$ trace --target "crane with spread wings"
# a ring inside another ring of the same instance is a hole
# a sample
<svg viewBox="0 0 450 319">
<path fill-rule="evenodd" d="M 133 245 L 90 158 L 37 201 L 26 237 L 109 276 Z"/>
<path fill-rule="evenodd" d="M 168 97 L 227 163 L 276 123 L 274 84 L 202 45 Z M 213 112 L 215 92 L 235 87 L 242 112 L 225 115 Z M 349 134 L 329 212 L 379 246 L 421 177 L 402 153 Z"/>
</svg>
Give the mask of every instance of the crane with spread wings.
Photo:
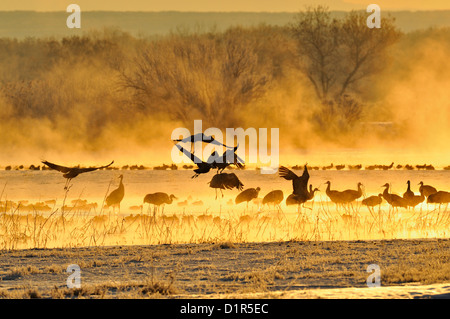
<svg viewBox="0 0 450 319">
<path fill-rule="evenodd" d="M 66 182 L 64 189 L 66 190 L 68 189 L 68 185 L 72 179 L 76 177 L 80 174 L 93 171 L 100 169 L 106 168 L 113 164 L 115 162 L 113 161 L 107 165 L 102 166 L 98 167 L 91 167 L 81 168 L 77 166 L 75 167 L 68 167 L 56 164 L 46 161 L 42 161 L 42 163 L 53 169 L 63 173 L 63 177 L 67 179 Z"/>
</svg>

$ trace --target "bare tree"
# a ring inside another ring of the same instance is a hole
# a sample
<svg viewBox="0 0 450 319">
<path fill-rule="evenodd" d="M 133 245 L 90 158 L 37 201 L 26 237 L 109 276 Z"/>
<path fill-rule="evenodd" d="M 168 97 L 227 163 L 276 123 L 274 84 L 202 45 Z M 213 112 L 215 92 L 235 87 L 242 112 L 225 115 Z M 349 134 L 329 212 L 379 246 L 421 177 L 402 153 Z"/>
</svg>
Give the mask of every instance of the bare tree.
<svg viewBox="0 0 450 319">
<path fill-rule="evenodd" d="M 362 113 L 362 105 L 355 96 L 358 91 L 358 86 L 364 79 L 369 78 L 381 70 L 385 65 L 384 61 L 388 47 L 398 40 L 400 33 L 396 27 L 393 18 L 387 17 L 383 19 L 382 28 L 369 28 L 366 23 L 367 16 L 364 12 L 350 11 L 342 19 L 333 18 L 326 7 L 318 6 L 299 13 L 291 25 L 291 30 L 297 42 L 301 72 L 309 79 L 322 106 L 314 116 L 316 122 L 322 130 L 328 128 L 337 123 L 342 127 L 356 123 L 360 118 Z"/>
<path fill-rule="evenodd" d="M 300 12 L 291 26 L 293 33 L 298 42 L 298 51 L 300 58 L 300 67 L 302 71 L 308 78 L 312 84 L 319 99 L 327 100 L 330 90 L 336 84 L 337 70 L 336 66 L 339 56 L 337 53 L 339 45 L 337 20 L 332 18 L 326 7 L 319 6 L 315 8 L 309 8 L 304 12 Z"/>
<path fill-rule="evenodd" d="M 384 18 L 382 28 L 368 28 L 366 22 L 367 17 L 365 13 L 361 12 L 351 11 L 339 24 L 339 39 L 340 47 L 339 51 L 341 64 L 340 62 L 339 66 L 342 77 L 339 82 L 338 92 L 338 96 L 344 95 L 350 86 L 365 78 L 369 77 L 382 70 L 384 65 L 383 61 L 388 47 L 393 44 L 398 40 L 400 34 L 395 26 L 393 18 L 389 17 Z"/>
<path fill-rule="evenodd" d="M 240 30 L 236 29 L 220 34 L 202 34 L 174 35 L 170 37 L 152 42 L 135 60 L 135 67 L 129 73 L 123 72 L 124 85 L 132 90 L 144 110 L 156 112 L 162 111 L 166 114 L 171 114 L 173 119 L 189 122 L 196 118 L 201 118 L 210 125 L 218 127 L 226 127 L 234 122 L 239 108 L 259 98 L 265 91 L 270 79 L 269 73 L 264 70 L 258 62 L 258 57 L 250 40 L 240 34 Z"/>
</svg>

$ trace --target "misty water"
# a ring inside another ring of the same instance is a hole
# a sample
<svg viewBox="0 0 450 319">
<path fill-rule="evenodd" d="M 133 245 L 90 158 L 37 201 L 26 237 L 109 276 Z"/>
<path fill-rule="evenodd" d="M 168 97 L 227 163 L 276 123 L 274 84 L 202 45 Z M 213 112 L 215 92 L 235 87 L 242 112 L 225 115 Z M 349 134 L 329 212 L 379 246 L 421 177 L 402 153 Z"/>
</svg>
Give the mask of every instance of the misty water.
<svg viewBox="0 0 450 319">
<path fill-rule="evenodd" d="M 72 201 L 83 199 L 91 203 L 98 203 L 96 213 L 100 212 L 103 201 L 106 195 L 118 187 L 120 173 L 124 175 L 125 196 L 121 206 L 121 214 L 137 213 L 129 207 L 142 205 L 144 196 L 149 193 L 162 192 L 175 195 L 177 199 L 170 205 L 166 205 L 164 209 L 166 214 L 179 214 L 183 213 L 192 214 L 201 213 L 216 214 L 223 213 L 240 214 L 245 213 L 246 204 L 235 205 L 234 200 L 239 192 L 237 189 L 223 191 L 224 198 L 218 190 L 217 201 L 215 190 L 209 187 L 208 183 L 215 173 L 203 174 L 196 178 L 190 178 L 195 174 L 190 170 L 104 170 L 82 174 L 72 180 L 70 190 L 66 193 L 64 187 L 66 180 L 58 171 L 13 171 L 0 171 L 0 189 L 2 201 L 8 200 L 16 202 L 25 201 L 29 204 L 51 200 L 56 200 L 55 208 L 61 207 L 65 199 L 65 205 L 71 205 Z M 325 202 L 330 201 L 325 193 L 326 188 L 325 181 L 331 181 L 331 188 L 337 190 L 356 189 L 358 181 L 363 184 L 364 196 L 376 195 L 384 190 L 381 186 L 386 183 L 391 183 L 391 193 L 403 194 L 407 188 L 406 181 L 411 180 L 411 190 L 418 194 L 418 183 L 422 181 L 426 184 L 432 185 L 439 190 L 450 190 L 449 180 L 450 171 L 446 170 L 424 171 L 415 170 L 411 171 L 403 170 L 344 170 L 338 171 L 334 170 L 310 170 L 310 178 L 309 183 L 319 188 L 320 192 L 315 194 L 315 202 Z M 276 189 L 282 189 L 285 199 L 292 191 L 292 183 L 282 178 L 277 174 L 262 174 L 257 170 L 226 170 L 226 172 L 234 172 L 244 185 L 244 189 L 252 187 L 261 187 L 259 198 L 263 198 L 265 194 Z M 295 213 L 298 208 L 290 206 L 284 210 L 288 213 Z M 197 201 L 202 201 L 204 205 L 191 205 Z M 249 211 L 257 208 L 250 203 Z M 294 170 L 297 174 L 301 176 L 302 170 Z M 286 206 L 284 200 L 281 205 L 283 210 Z M 105 207 L 102 212 L 109 212 Z M 143 206 L 145 212 L 148 204 Z"/>
<path fill-rule="evenodd" d="M 442 170 L 428 171 L 384 170 L 328 170 L 310 170 L 310 184 L 320 189 L 313 201 L 306 204 L 309 209 L 286 205 L 284 200 L 279 207 L 262 206 L 255 202 L 235 204 L 234 200 L 239 193 L 237 189 L 223 191 L 223 197 L 207 185 L 215 173 L 203 174 L 192 180 L 192 170 L 102 170 L 81 174 L 73 180 L 68 191 L 64 191 L 65 179 L 58 171 L 32 171 L 24 170 L 0 171 L 0 225 L 3 232 L 0 243 L 6 249 L 49 247 L 72 247 L 98 245 L 138 245 L 181 243 L 226 242 L 267 242 L 293 240 L 360 240 L 414 238 L 448 238 L 450 218 L 447 205 L 442 207 L 424 202 L 413 209 L 401 209 L 393 211 L 386 202 L 372 211 L 362 206 L 360 200 L 347 207 L 338 208 L 327 198 L 325 182 L 329 180 L 333 190 L 355 189 L 358 182 L 363 182 L 364 198 L 383 192 L 382 184 L 391 183 L 393 193 L 403 194 L 407 188 L 406 181 L 410 180 L 412 189 L 417 195 L 420 181 L 434 186 L 440 190 L 449 190 L 448 180 L 450 171 Z M 227 171 L 236 174 L 246 188 L 260 187 L 259 200 L 272 190 L 282 189 L 285 199 L 292 191 L 292 182 L 281 178 L 276 174 L 263 174 L 257 169 Z M 176 196 L 177 200 L 168 205 L 153 218 L 153 207 L 143 203 L 144 195 L 155 192 L 165 192 Z M 118 186 L 121 173 L 125 189 L 125 194 L 119 214 L 103 206 L 105 197 Z M 90 206 L 78 205 L 85 200 Z M 303 170 L 294 170 L 299 176 Z"/>
</svg>

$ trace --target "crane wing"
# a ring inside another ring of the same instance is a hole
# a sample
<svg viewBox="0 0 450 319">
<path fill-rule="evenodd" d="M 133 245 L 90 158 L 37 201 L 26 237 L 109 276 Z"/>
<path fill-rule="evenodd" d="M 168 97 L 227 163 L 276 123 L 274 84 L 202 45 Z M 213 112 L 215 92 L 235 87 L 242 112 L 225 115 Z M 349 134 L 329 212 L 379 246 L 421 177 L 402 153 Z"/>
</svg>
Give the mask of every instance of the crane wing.
<svg viewBox="0 0 450 319">
<path fill-rule="evenodd" d="M 56 170 L 63 173 L 67 173 L 72 169 L 69 167 L 67 167 L 59 165 L 46 161 L 42 161 L 42 163 L 46 165 L 52 169 Z"/>
<path fill-rule="evenodd" d="M 177 144 L 174 145 L 189 158 L 196 164 L 203 163 L 204 163 L 201 159 L 196 156 L 179 145 Z"/>
<path fill-rule="evenodd" d="M 299 177 L 293 172 L 287 168 L 283 166 L 282 165 L 279 169 L 279 173 L 280 177 L 281 177 L 287 180 L 293 180 Z"/>
<path fill-rule="evenodd" d="M 240 157 L 236 154 L 236 151 L 239 146 L 239 144 L 231 149 L 224 152 L 222 156 L 222 162 L 225 163 L 231 163 L 236 165 L 237 167 L 242 168 L 245 161 Z M 232 162 L 230 162 L 228 161 L 228 157 L 232 158 L 233 159 Z"/>
<path fill-rule="evenodd" d="M 303 173 L 300 177 L 294 173 L 294 172 L 283 166 L 282 165 L 279 169 L 279 173 L 280 177 L 284 178 L 287 180 L 292 180 L 293 182 L 293 193 L 299 195 L 303 195 L 308 194 L 308 190 L 307 185 L 308 187 L 309 174 L 305 164 L 305 168 Z"/>
<path fill-rule="evenodd" d="M 211 142 L 203 140 L 204 142 L 208 142 L 212 144 L 225 147 L 230 149 L 230 148 L 232 149 L 233 147 L 230 147 L 214 139 L 215 140 L 209 141 Z"/>
<path fill-rule="evenodd" d="M 83 173 L 92 171 L 100 169 L 106 168 L 108 167 L 114 163 L 114 161 L 112 161 L 112 162 L 106 165 L 98 167 L 94 167 L 82 168 L 79 169 L 79 173 Z"/>
<path fill-rule="evenodd" d="M 230 173 L 229 175 L 228 173 L 228 178 L 231 182 L 231 184 L 239 190 L 242 190 L 244 185 L 243 184 L 239 179 L 236 174 L 232 173 Z"/>
</svg>

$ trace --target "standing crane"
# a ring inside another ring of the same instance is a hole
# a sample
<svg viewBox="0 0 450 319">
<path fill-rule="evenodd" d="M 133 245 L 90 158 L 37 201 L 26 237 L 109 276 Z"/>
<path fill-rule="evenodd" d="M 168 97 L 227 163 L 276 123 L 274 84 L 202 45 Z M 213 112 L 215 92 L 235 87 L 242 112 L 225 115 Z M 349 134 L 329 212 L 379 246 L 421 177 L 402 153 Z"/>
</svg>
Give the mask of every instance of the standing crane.
<svg viewBox="0 0 450 319">
<path fill-rule="evenodd" d="M 210 182 L 208 182 L 210 187 L 215 189 L 216 193 L 216 195 L 215 199 L 217 199 L 217 189 L 220 189 L 223 198 L 223 190 L 226 189 L 231 189 L 236 188 L 241 191 L 242 191 L 244 185 L 242 183 L 234 173 L 222 173 L 214 175 Z"/>
<path fill-rule="evenodd" d="M 282 190 L 275 190 L 271 191 L 263 197 L 262 204 L 263 205 L 268 204 L 266 205 L 272 204 L 275 206 L 280 204 L 284 198 L 284 195 Z"/>
<path fill-rule="evenodd" d="M 119 175 L 120 182 L 118 188 L 114 190 L 107 196 L 106 201 L 106 206 L 109 207 L 113 206 L 113 214 L 115 211 L 115 207 L 119 207 L 118 208 L 120 214 L 120 204 L 124 197 L 125 192 L 123 182 L 123 175 Z"/>
<path fill-rule="evenodd" d="M 162 204 L 163 206 L 162 214 L 164 211 L 164 205 L 167 204 L 172 204 L 173 200 L 178 198 L 174 196 L 176 195 L 171 194 L 170 197 L 167 193 L 161 192 L 155 192 L 157 193 L 152 193 L 145 195 L 143 202 L 144 203 L 154 204 L 153 218 L 155 221 L 156 211 Z"/>
<path fill-rule="evenodd" d="M 260 187 L 256 187 L 258 188 L 249 188 L 244 190 L 240 193 L 239 193 L 235 199 L 235 203 L 238 204 L 243 202 L 247 202 L 247 208 L 248 210 L 248 205 L 249 201 L 250 201 L 257 198 L 259 194 L 260 190 Z"/>
</svg>

